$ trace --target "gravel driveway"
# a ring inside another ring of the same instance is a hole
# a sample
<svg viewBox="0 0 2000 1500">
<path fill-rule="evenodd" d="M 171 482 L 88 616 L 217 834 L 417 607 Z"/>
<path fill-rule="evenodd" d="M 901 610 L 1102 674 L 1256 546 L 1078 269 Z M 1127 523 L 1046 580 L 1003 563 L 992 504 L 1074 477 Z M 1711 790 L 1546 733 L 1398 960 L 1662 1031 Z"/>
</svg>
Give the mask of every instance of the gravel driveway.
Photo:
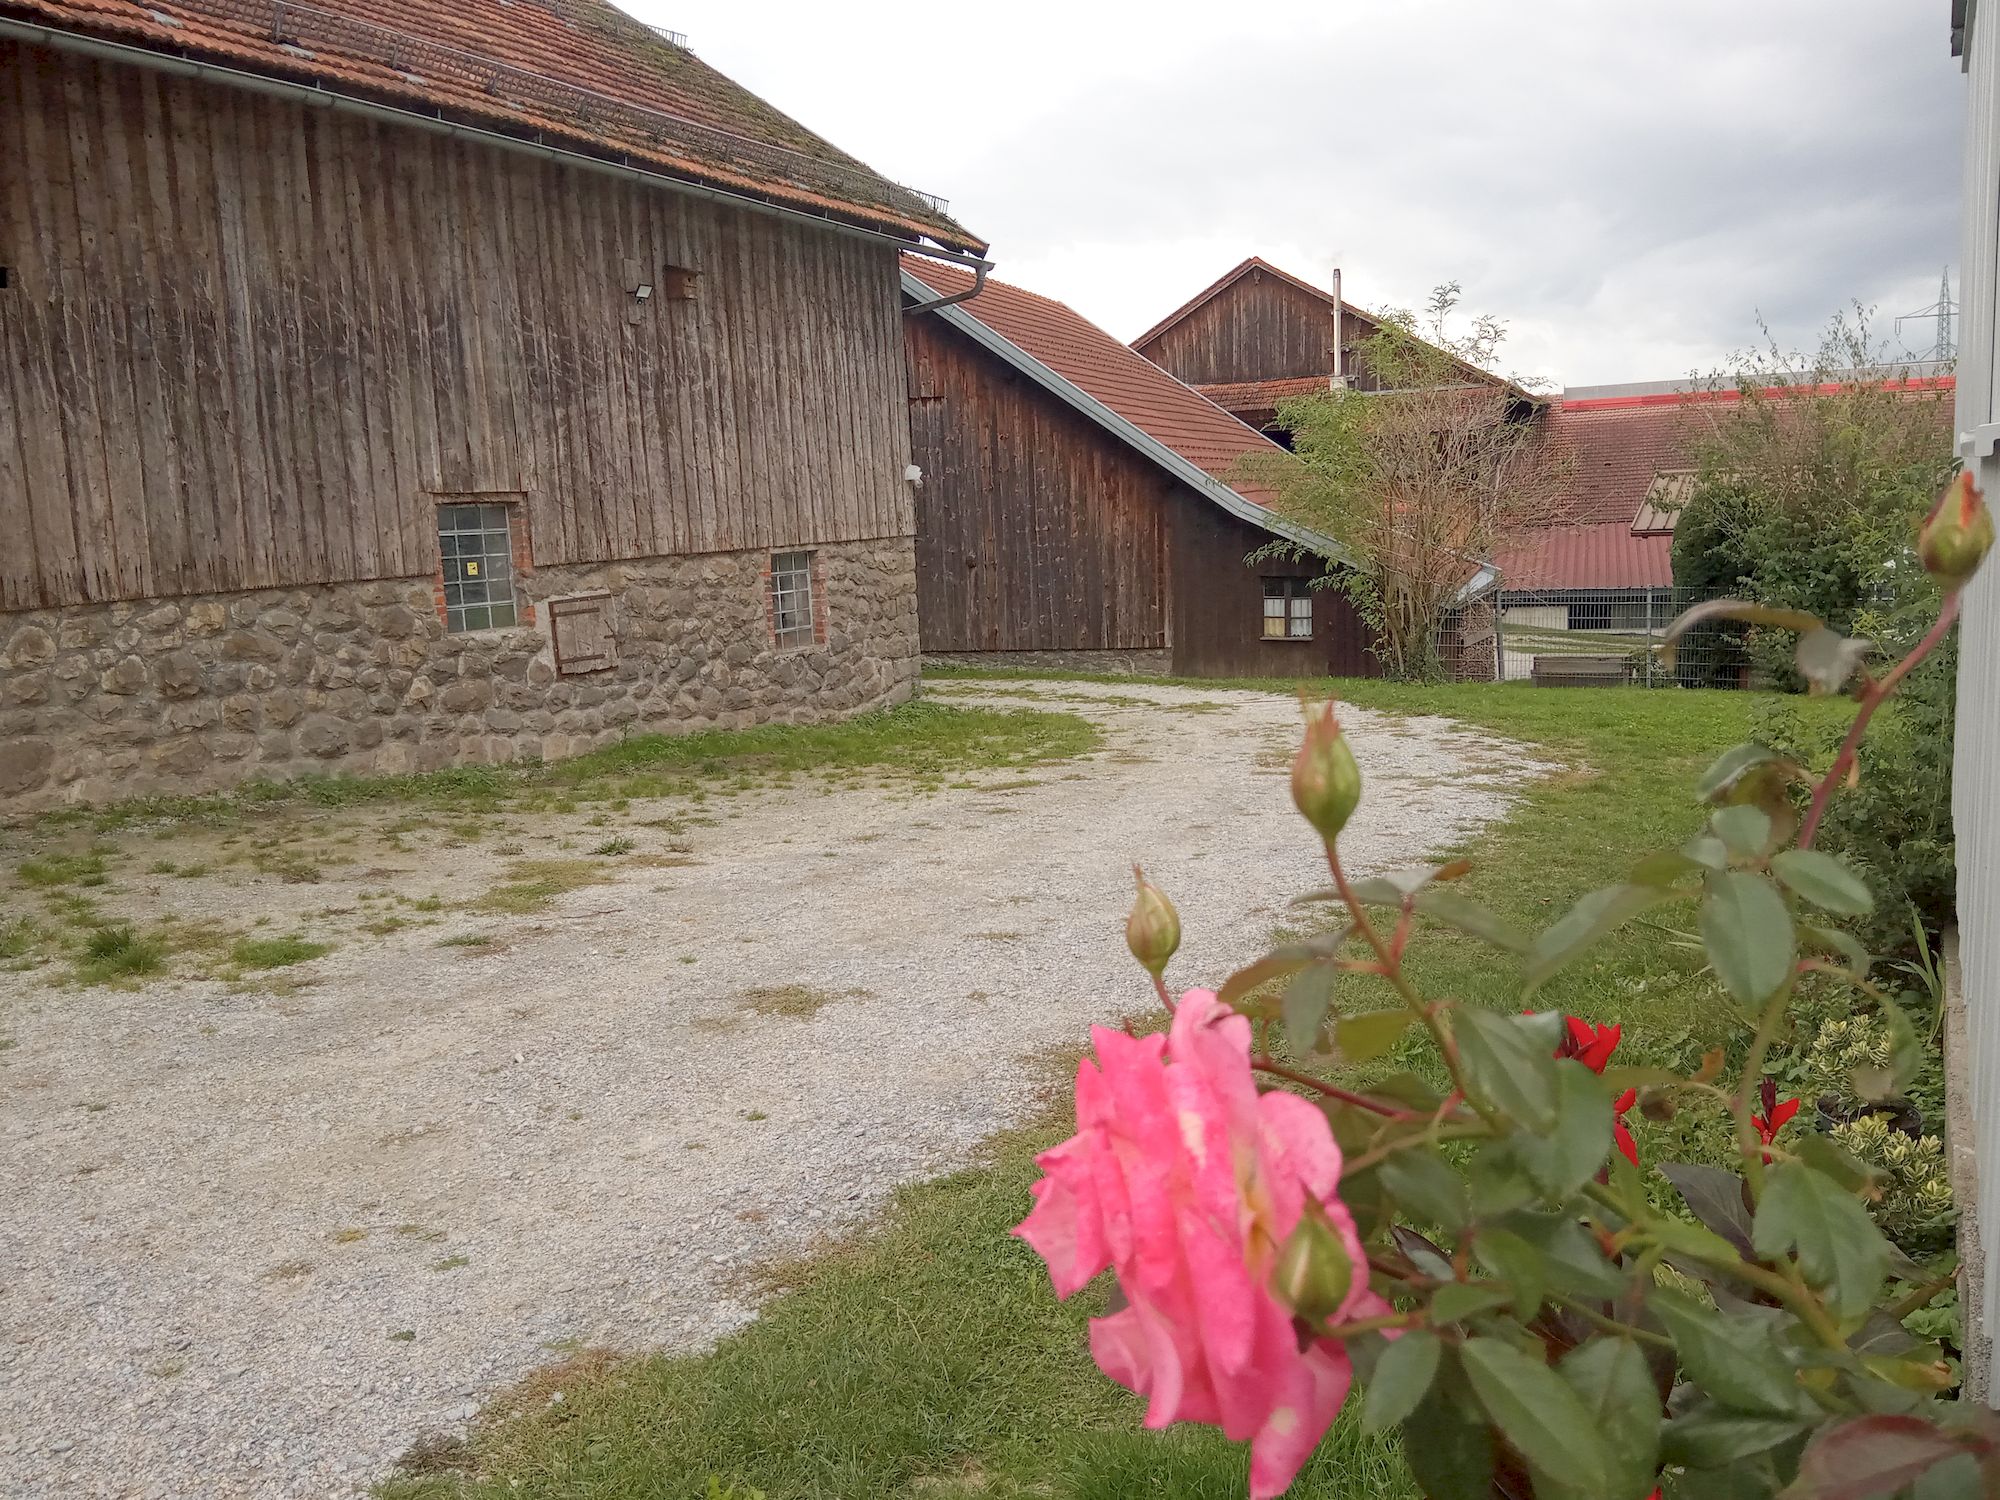
<svg viewBox="0 0 2000 1500">
<path fill-rule="evenodd" d="M 1144 1008 L 1150 995 L 1120 941 L 1134 858 L 1177 900 L 1188 930 L 1174 980 L 1210 983 L 1262 948 L 1290 895 L 1317 882 L 1316 850 L 1289 806 L 1283 764 L 1298 729 L 1297 704 L 1276 695 L 1041 682 L 938 685 L 940 699 L 1067 708 L 1102 724 L 1106 746 L 1087 758 L 945 791 L 794 789 L 748 793 L 685 835 L 686 853 L 563 895 L 549 914 L 508 924 L 447 908 L 439 926 L 343 946 L 301 970 L 316 981 L 291 993 L 233 994 L 214 981 L 170 980 L 135 991 L 38 987 L 33 973 L 0 975 L 0 1134 L 0 1494 L 35 1497 L 348 1495 L 381 1477 L 419 1435 L 461 1428 L 494 1389 L 579 1344 L 694 1349 L 752 1318 L 743 1271 L 865 1218 L 896 1184 L 952 1168 L 982 1139 L 1034 1109 L 1050 1047 L 1075 1048 L 1089 1023 Z M 1355 868 L 1383 868 L 1447 849 L 1506 808 L 1508 786 L 1544 769 L 1519 748 L 1433 720 L 1345 712 L 1370 789 L 1345 843 Z M 444 883 L 478 852 L 433 850 L 399 879 Z M 269 882 L 210 898 L 252 905 L 275 899 Z M 476 930 L 504 934 L 484 947 L 437 945 Z"/>
</svg>

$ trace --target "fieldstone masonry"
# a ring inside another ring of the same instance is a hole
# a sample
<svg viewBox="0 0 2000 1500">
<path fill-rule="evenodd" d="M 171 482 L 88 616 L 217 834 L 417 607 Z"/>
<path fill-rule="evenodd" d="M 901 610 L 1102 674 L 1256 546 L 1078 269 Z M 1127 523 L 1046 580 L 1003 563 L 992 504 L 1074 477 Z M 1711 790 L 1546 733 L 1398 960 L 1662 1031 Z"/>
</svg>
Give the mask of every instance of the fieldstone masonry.
<svg viewBox="0 0 2000 1500">
<path fill-rule="evenodd" d="M 0 809 L 24 811 L 64 802 L 212 790 L 253 778 L 283 778 L 312 772 L 403 773 L 460 763 L 563 758 L 639 733 L 824 720 L 909 699 L 919 676 L 913 540 L 903 537 L 815 548 L 828 625 L 823 644 L 782 651 L 773 647 L 764 598 L 765 551 L 538 568 L 517 578 L 527 600 L 608 590 L 620 661 L 607 671 L 558 676 L 543 609 L 534 626 L 448 635 L 435 605 L 432 577 L 68 607 L 0 615 Z"/>
</svg>

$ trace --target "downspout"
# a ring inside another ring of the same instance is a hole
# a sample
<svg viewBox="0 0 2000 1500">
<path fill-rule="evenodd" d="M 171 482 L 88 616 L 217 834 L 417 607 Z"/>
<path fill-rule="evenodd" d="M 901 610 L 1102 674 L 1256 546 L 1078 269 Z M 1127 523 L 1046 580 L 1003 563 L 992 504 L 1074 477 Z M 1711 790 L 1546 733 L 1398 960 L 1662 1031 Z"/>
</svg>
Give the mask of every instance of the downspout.
<svg viewBox="0 0 2000 1500">
<path fill-rule="evenodd" d="M 975 279 L 971 287 L 961 292 L 935 298 L 903 309 L 906 317 L 928 312 L 960 303 L 976 297 L 982 291 L 989 272 L 992 268 L 992 263 L 983 259 L 973 262 Z M 926 255 L 930 252 L 912 249 L 911 254 Z"/>
</svg>

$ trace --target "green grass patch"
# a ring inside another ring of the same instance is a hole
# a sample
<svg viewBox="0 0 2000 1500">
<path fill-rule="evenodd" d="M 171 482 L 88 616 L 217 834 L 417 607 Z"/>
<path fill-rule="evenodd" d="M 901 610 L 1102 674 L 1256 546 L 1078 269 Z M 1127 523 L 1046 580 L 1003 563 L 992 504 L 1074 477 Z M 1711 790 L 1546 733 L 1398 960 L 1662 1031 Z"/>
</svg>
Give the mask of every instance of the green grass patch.
<svg viewBox="0 0 2000 1500">
<path fill-rule="evenodd" d="M 74 967 L 75 978 L 86 984 L 104 984 L 155 974 L 165 967 L 166 952 L 161 944 L 140 935 L 128 923 L 96 928 L 86 935 Z"/>
<path fill-rule="evenodd" d="M 249 970 L 266 970 L 284 967 L 312 960 L 332 951 L 332 944 L 307 940 L 297 934 L 283 937 L 266 939 L 244 938 L 237 940 L 229 950 L 230 961 L 239 968 Z"/>
<path fill-rule="evenodd" d="M 106 854 L 100 850 L 82 854 L 51 853 L 22 861 L 15 872 L 22 883 L 31 887 L 50 888 L 75 885 L 90 886 L 106 884 Z"/>
<path fill-rule="evenodd" d="M 513 860 L 505 869 L 506 879 L 466 905 L 469 910 L 510 915 L 525 915 L 547 909 L 559 895 L 588 886 L 610 882 L 612 875 L 605 865 L 584 859 Z"/>
<path fill-rule="evenodd" d="M 92 809 L 63 809 L 38 820 L 47 828 L 87 825 L 106 831 L 154 821 L 226 825 L 274 807 L 341 808 L 407 803 L 453 813 L 471 810 L 573 811 L 584 802 L 602 802 L 616 810 L 632 798 L 685 795 L 785 780 L 794 776 L 869 773 L 933 783 L 967 769 L 1037 765 L 1086 753 L 1098 745 L 1099 731 L 1075 713 L 968 708 L 918 701 L 828 724 L 703 731 L 684 735 L 640 735 L 566 761 L 454 767 L 430 773 L 383 777 L 333 776 L 250 783 L 229 792 L 204 796 L 136 799 Z M 317 862 L 297 858 L 275 873 L 302 880 L 318 878 Z"/>
</svg>

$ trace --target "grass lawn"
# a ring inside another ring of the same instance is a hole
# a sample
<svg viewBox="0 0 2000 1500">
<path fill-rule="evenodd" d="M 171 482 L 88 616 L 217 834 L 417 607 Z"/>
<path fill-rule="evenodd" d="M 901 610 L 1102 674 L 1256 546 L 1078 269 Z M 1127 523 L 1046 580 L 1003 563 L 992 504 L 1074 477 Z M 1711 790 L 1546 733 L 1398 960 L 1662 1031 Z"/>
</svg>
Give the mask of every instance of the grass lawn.
<svg viewBox="0 0 2000 1500">
<path fill-rule="evenodd" d="M 1057 1305 L 1039 1261 L 1005 1232 L 1025 1211 L 1034 1151 L 1067 1133 L 1060 1083 L 1047 1121 L 995 1143 L 988 1165 L 903 1192 L 884 1226 L 852 1245 L 797 1270 L 757 1322 L 704 1357 L 588 1363 L 554 1378 L 565 1398 L 551 1405 L 545 1379 L 500 1405 L 466 1450 L 431 1454 L 440 1471 L 393 1482 L 382 1493 L 395 1499 L 683 1497 L 768 1495 L 769 1500 L 958 1500 L 962 1497 L 1240 1497 L 1248 1456 L 1207 1429 L 1141 1432 L 1139 1403 L 1099 1376 L 1085 1352 L 1083 1321 L 1100 1306 L 1096 1289 Z M 1743 694 L 1486 686 L 1426 688 L 1344 681 L 1339 696 L 1367 707 L 1408 714 L 1439 713 L 1541 747 L 1573 768 L 1527 789 L 1512 818 L 1472 839 L 1462 851 L 1478 864 L 1463 889 L 1525 927 L 1546 926 L 1578 894 L 1618 878 L 1640 854 L 1682 841 L 1700 820 L 1688 787 L 1712 756 L 1745 736 L 1758 700 Z M 1546 988 L 1543 1003 L 1626 1024 L 1630 1060 L 1731 1038 L 1729 1013 L 1670 928 L 1634 928 Z M 1413 1494 L 1396 1450 L 1343 1421 L 1291 1491 L 1298 1500 L 1374 1500 Z M 1505 1006 L 1516 1002 L 1514 974 L 1466 940 L 1435 934 L 1418 971 L 1428 990 Z M 1293 692 L 1297 683 L 1199 683 Z M 1223 977 L 1177 973 L 1182 986 Z"/>
</svg>

